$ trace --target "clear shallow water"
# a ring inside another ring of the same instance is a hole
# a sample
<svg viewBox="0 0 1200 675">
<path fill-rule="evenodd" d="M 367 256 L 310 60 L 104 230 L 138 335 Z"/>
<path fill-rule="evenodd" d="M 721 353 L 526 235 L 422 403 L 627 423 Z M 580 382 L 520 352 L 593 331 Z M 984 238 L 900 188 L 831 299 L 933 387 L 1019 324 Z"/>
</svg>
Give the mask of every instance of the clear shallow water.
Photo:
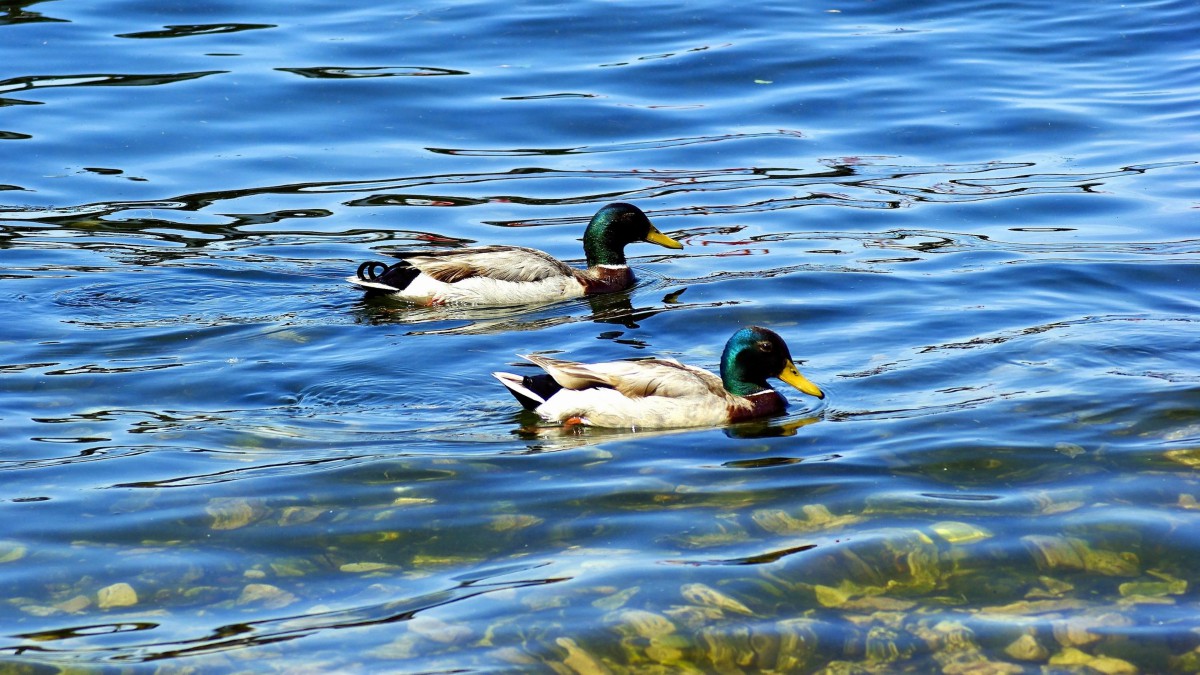
<svg viewBox="0 0 1200 675">
<path fill-rule="evenodd" d="M 396 670 L 680 671 L 910 672 L 1167 671 L 1200 670 L 1195 567 L 1200 426 L 1197 310 L 1197 14 L 1188 2 L 1052 6 L 1029 3 L 726 8 L 615 3 L 537 6 L 515 14 L 489 2 L 401 9 L 254 4 L 179 8 L 45 2 L 3 6 L 0 88 L 0 322 L 0 512 L 0 654 L 11 669 Z M 486 373 L 515 364 L 520 352 L 554 348 L 580 360 L 666 355 L 714 368 L 725 338 L 751 322 L 775 327 L 830 398 L 819 408 L 797 394 L 787 417 L 732 428 L 663 433 L 538 430 Z M 602 203 L 633 200 L 687 249 L 631 248 L 642 282 L 628 294 L 535 308 L 433 311 L 364 298 L 341 281 L 361 260 L 398 250 L 475 242 L 527 244 L 578 260 L 582 224 Z"/>
</svg>

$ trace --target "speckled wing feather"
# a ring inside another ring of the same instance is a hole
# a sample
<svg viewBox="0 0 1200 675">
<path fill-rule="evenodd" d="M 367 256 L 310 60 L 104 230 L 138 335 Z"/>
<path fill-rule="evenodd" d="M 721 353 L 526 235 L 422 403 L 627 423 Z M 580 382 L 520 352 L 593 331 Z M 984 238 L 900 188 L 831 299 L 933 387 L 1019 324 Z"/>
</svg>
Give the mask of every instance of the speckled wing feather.
<svg viewBox="0 0 1200 675">
<path fill-rule="evenodd" d="M 559 360 L 542 356 L 531 355 L 523 357 L 542 368 L 559 384 L 565 388 L 577 390 L 600 386 L 613 388 L 626 397 L 640 397 L 659 396 L 677 398 L 714 395 L 724 397 L 725 393 L 719 377 L 705 370 L 667 359 L 654 359 L 638 361 L 624 361 L 587 364 Z"/>
<path fill-rule="evenodd" d="M 405 260 L 425 274 L 443 283 L 452 283 L 473 277 L 486 277 L 502 281 L 517 282 L 535 282 L 554 276 L 574 276 L 574 269 L 543 252 L 529 248 L 509 246 L 489 246 L 403 256 Z"/>
</svg>

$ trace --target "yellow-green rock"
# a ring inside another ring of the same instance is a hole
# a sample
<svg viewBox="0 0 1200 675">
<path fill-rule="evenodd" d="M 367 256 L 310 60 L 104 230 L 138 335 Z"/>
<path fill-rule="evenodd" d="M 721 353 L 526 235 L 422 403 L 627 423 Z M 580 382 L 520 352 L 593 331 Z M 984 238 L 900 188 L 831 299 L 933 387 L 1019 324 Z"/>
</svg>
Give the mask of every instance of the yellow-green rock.
<svg viewBox="0 0 1200 675">
<path fill-rule="evenodd" d="M 247 584 L 236 602 L 239 606 L 253 603 L 261 605 L 270 609 L 277 609 L 285 607 L 297 601 L 296 596 L 275 586 L 268 584 Z"/>
<path fill-rule="evenodd" d="M 62 611 L 69 613 L 75 613 L 80 612 L 88 608 L 91 604 L 91 600 L 88 596 L 80 594 L 73 597 L 66 601 L 59 603 L 56 607 Z"/>
<path fill-rule="evenodd" d="M 1020 637 L 1008 645 L 1004 650 L 1007 655 L 1012 658 L 1019 661 L 1044 661 L 1049 655 L 1048 650 L 1040 644 L 1033 635 L 1025 634 Z"/>
<path fill-rule="evenodd" d="M 612 672 L 595 657 L 580 647 L 574 640 L 564 637 L 556 638 L 556 643 L 567 651 L 567 656 L 561 663 L 578 675 L 606 675 Z"/>
<path fill-rule="evenodd" d="M 24 558 L 27 550 L 25 545 L 12 541 L 0 540 L 0 563 L 12 562 Z"/>
<path fill-rule="evenodd" d="M 1094 659 L 1087 664 L 1088 668 L 1099 672 L 1105 675 L 1137 675 L 1139 672 L 1138 668 L 1131 663 L 1122 659 L 1106 656 L 1101 656 Z"/>
<path fill-rule="evenodd" d="M 930 526 L 939 537 L 952 544 L 968 544 L 990 538 L 994 535 L 986 529 L 957 521 L 943 521 Z"/>
<path fill-rule="evenodd" d="M 340 571 L 348 573 L 367 573 L 399 569 L 398 566 L 377 562 L 358 562 L 344 564 L 339 567 Z"/>
<path fill-rule="evenodd" d="M 545 520 L 537 516 L 521 514 L 503 514 L 494 517 L 488 526 L 488 529 L 498 532 L 506 532 L 523 529 L 541 524 Z"/>
<path fill-rule="evenodd" d="M 681 593 L 686 600 L 693 604 L 711 607 L 746 615 L 754 614 L 750 609 L 740 602 L 723 593 L 703 584 L 694 583 L 681 586 Z"/>
<path fill-rule="evenodd" d="M 97 603 L 100 609 L 105 609 L 119 607 L 132 606 L 138 604 L 138 597 L 136 591 L 127 583 L 121 582 L 103 588 L 99 590 Z"/>
<path fill-rule="evenodd" d="M 211 529 L 218 530 L 229 530 L 238 529 L 247 525 L 257 518 L 257 510 L 248 500 L 237 498 L 222 498 L 211 500 L 204 510 L 213 518 Z"/>
<path fill-rule="evenodd" d="M 1191 468 L 1200 468 L 1200 448 L 1187 448 L 1185 449 L 1176 449 L 1168 451 L 1163 455 L 1169 460 Z"/>
<path fill-rule="evenodd" d="M 627 610 L 622 612 L 617 616 L 623 627 L 627 628 L 640 637 L 648 639 L 654 639 L 676 632 L 676 626 L 668 619 L 662 615 L 643 610 Z"/>
</svg>

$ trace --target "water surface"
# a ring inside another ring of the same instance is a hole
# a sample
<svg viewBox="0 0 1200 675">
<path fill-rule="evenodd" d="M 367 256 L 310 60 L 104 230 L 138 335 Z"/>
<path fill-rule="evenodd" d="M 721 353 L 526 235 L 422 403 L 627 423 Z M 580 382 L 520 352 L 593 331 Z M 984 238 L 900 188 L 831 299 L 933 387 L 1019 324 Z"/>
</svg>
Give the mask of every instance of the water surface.
<svg viewBox="0 0 1200 675">
<path fill-rule="evenodd" d="M 798 672 L 1194 672 L 1200 669 L 1196 567 L 1200 453 L 1200 330 L 1196 317 L 1200 65 L 1195 50 L 1199 19 L 1191 2 L 870 4 L 811 6 L 594 2 L 511 8 L 487 1 L 414 7 L 209 4 L 202 7 L 41 2 L 0 5 L 0 323 L 0 661 L 15 672 L 271 671 Z M 520 366 L 518 354 L 539 349 L 582 360 L 667 356 L 714 369 L 726 337 L 748 323 L 775 328 L 829 398 L 821 405 L 796 393 L 787 416 L 727 428 L 651 433 L 542 427 L 487 374 Z M 629 248 L 641 282 L 630 292 L 533 308 L 427 309 L 365 297 L 341 280 L 363 260 L 403 250 L 498 242 L 537 247 L 578 263 L 582 227 L 598 207 L 632 200 L 686 249 Z"/>
</svg>

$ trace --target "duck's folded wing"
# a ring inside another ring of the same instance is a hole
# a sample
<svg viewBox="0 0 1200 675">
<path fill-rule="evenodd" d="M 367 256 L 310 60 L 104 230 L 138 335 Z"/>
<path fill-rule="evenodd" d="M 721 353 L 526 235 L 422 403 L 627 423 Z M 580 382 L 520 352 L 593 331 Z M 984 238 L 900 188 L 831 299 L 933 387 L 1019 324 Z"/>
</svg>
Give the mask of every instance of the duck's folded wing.
<svg viewBox="0 0 1200 675">
<path fill-rule="evenodd" d="M 402 256 L 411 265 L 434 279 L 446 283 L 452 283 L 473 277 L 485 277 L 501 281 L 518 282 L 534 282 L 556 276 L 573 276 L 576 270 L 545 253 L 534 249 L 510 246 L 490 246 L 407 255 Z"/>
<path fill-rule="evenodd" d="M 656 396 L 679 398 L 714 395 L 725 396 L 721 379 L 710 372 L 667 359 L 655 359 L 636 361 L 623 361 L 587 364 L 559 360 L 542 356 L 524 357 L 542 368 L 559 384 L 565 388 L 577 390 L 600 386 L 614 389 L 626 397 L 633 398 Z"/>
<path fill-rule="evenodd" d="M 524 358 L 541 368 L 557 383 L 564 388 L 574 390 L 581 390 L 596 387 L 612 387 L 612 383 L 608 376 L 598 367 L 609 364 L 586 364 L 556 359 L 550 357 L 538 355 L 523 355 Z"/>
</svg>

